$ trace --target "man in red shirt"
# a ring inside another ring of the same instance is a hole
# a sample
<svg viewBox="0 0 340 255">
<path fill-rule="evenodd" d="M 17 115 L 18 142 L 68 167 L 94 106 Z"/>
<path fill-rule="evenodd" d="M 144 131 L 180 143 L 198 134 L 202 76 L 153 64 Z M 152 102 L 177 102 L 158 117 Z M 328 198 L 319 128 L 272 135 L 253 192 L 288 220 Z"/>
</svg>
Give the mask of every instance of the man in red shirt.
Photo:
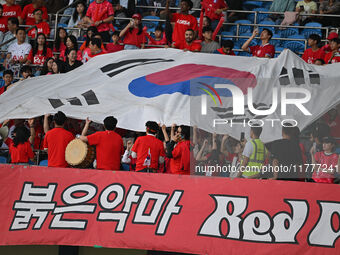
<svg viewBox="0 0 340 255">
<path fill-rule="evenodd" d="M 254 29 L 252 36 L 241 46 L 242 50 L 251 53 L 253 56 L 263 58 L 273 58 L 275 54 L 275 48 L 273 45 L 269 44 L 269 42 L 273 35 L 271 30 L 264 28 L 262 32 L 261 31 L 260 40 L 262 41 L 261 45 L 258 45 L 249 47 L 250 44 L 253 39 L 257 36 L 259 32 L 258 29 Z"/>
<path fill-rule="evenodd" d="M 48 151 L 48 167 L 68 167 L 68 164 L 65 159 L 65 152 L 66 148 L 70 141 L 71 141 L 75 138 L 72 133 L 64 129 L 64 125 L 67 119 L 65 114 L 59 110 L 54 116 L 53 119 L 54 124 L 54 128 L 46 132 L 44 142 L 44 149 Z M 47 125 L 48 128 L 48 120 L 47 115 L 45 115 L 44 122 L 44 130 Z"/>
<path fill-rule="evenodd" d="M 305 62 L 310 64 L 314 64 L 317 59 L 324 59 L 325 55 L 325 52 L 321 49 L 319 47 L 320 41 L 321 43 L 321 38 L 319 35 L 315 34 L 311 34 L 309 37 L 308 42 L 308 46 L 309 44 L 310 48 L 306 49 L 302 57 L 302 58 Z"/>
<path fill-rule="evenodd" d="M 226 4 L 225 0 L 203 0 L 202 3 L 202 8 L 204 8 L 205 13 L 204 11 L 205 16 L 206 16 L 211 19 L 212 23 L 212 27 L 215 29 L 217 25 L 217 21 L 223 16 L 223 13 L 222 12 L 228 9 L 228 5 Z"/>
<path fill-rule="evenodd" d="M 164 163 L 165 152 L 163 142 L 156 138 L 159 127 L 157 123 L 153 121 L 148 121 L 146 124 L 146 136 L 138 137 L 133 146 L 131 150 L 132 154 L 131 153 L 132 158 L 137 158 L 136 165 L 136 171 L 141 172 L 155 172 L 159 169 L 159 165 Z"/>
<path fill-rule="evenodd" d="M 102 43 L 101 39 L 93 37 L 94 38 L 91 38 L 89 45 L 89 47 L 91 51 L 91 58 L 92 58 L 99 55 L 106 54 L 107 52 L 101 48 L 102 44 Z"/>
<path fill-rule="evenodd" d="M 45 34 L 47 38 L 50 34 L 50 28 L 48 23 L 43 21 L 43 11 L 39 9 L 35 9 L 33 12 L 35 23 L 34 25 L 36 26 L 38 30 L 38 34 L 41 33 Z M 31 38 L 35 38 L 36 33 L 36 29 L 32 29 L 28 32 L 28 36 Z"/>
<path fill-rule="evenodd" d="M 330 51 L 330 46 L 329 44 L 330 40 L 335 39 L 333 38 L 338 38 L 338 36 L 339 38 L 338 33 L 334 32 L 331 32 L 328 36 L 327 38 L 328 42 L 328 44 L 324 45 L 321 49 L 326 53 L 330 52 L 331 50 Z"/>
<path fill-rule="evenodd" d="M 182 125 L 178 128 L 178 129 L 174 140 L 171 140 L 171 142 L 167 143 L 167 157 L 171 158 L 170 165 L 170 169 L 172 174 L 178 174 L 189 175 L 190 173 L 190 127 Z"/>
<path fill-rule="evenodd" d="M 101 131 L 87 136 L 85 136 L 88 130 L 89 125 L 91 121 L 87 118 L 82 134 L 79 138 L 90 145 L 95 145 L 96 149 L 97 169 L 104 170 L 121 170 L 121 158 L 124 153 L 124 149 L 122 137 L 114 131 L 117 123 L 117 119 L 112 116 L 104 118 L 104 125 L 105 131 Z"/>
<path fill-rule="evenodd" d="M 15 4 L 15 0 L 6 0 L 6 4 L 4 5 L 3 6 L 3 16 L 7 18 L 14 17 L 20 17 L 21 15 L 21 8 L 20 6 Z"/>
<path fill-rule="evenodd" d="M 44 5 L 44 1 L 42 0 L 33 0 L 31 4 L 26 5 L 23 10 L 20 19 L 20 23 L 23 23 L 27 25 L 33 25 L 35 24 L 35 20 L 33 12 L 35 9 L 39 9 L 43 12 L 42 17 L 42 21 L 47 22 L 48 18 L 48 15 L 46 7 L 42 6 Z"/>
<path fill-rule="evenodd" d="M 110 23 L 113 21 L 114 17 L 114 11 L 111 3 L 110 3 L 106 0 L 95 0 L 90 4 L 86 14 L 85 21 L 87 24 L 86 26 L 88 27 L 92 26 L 96 26 L 98 31 L 101 35 L 104 42 L 109 42 L 110 40 L 110 33 L 109 35 L 110 27 Z"/>
<path fill-rule="evenodd" d="M 234 44 L 232 40 L 224 40 L 226 41 L 222 41 L 222 46 L 221 48 L 216 50 L 214 53 L 217 54 L 228 55 L 235 56 L 235 54 L 233 50 Z"/>
<path fill-rule="evenodd" d="M 179 13 L 175 13 L 171 14 L 169 10 L 169 0 L 167 0 L 165 12 L 169 14 L 171 22 L 175 22 L 175 24 L 172 36 L 172 47 L 174 47 L 178 48 L 177 44 L 181 44 L 180 43 L 185 41 L 185 32 L 189 29 L 195 30 L 194 39 L 197 35 L 198 26 L 197 23 L 197 19 L 193 16 L 189 14 L 189 10 L 193 7 L 193 4 L 191 0 L 182 0 L 180 4 L 181 9 Z"/>
<path fill-rule="evenodd" d="M 176 45 L 176 47 L 185 51 L 200 52 L 202 47 L 200 43 L 194 42 L 194 32 L 192 29 L 188 29 L 185 33 L 185 41 L 181 42 L 178 42 Z"/>
<path fill-rule="evenodd" d="M 330 49 L 331 51 L 326 54 L 324 59 L 326 64 L 330 64 L 340 62 L 340 54 L 339 50 L 340 46 L 340 39 L 338 38 L 334 38 L 330 40 Z"/>
<path fill-rule="evenodd" d="M 4 34 L 6 33 L 8 29 L 7 26 L 8 18 L 3 16 L 3 7 L 0 3 L 0 31 Z"/>
</svg>

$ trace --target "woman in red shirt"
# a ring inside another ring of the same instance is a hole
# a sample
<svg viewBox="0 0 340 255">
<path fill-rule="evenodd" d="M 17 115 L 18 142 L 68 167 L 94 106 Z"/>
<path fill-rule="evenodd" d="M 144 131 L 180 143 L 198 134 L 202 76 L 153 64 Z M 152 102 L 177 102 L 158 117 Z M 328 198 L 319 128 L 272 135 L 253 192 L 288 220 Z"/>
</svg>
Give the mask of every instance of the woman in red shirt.
<svg viewBox="0 0 340 255">
<path fill-rule="evenodd" d="M 41 33 L 39 33 L 34 43 L 34 47 L 31 50 L 28 56 L 28 60 L 27 60 L 26 64 L 30 65 L 31 64 L 41 66 L 46 62 L 44 61 L 48 58 L 50 58 L 53 56 L 52 51 L 51 49 L 47 47 L 45 34 Z"/>
<path fill-rule="evenodd" d="M 121 31 L 119 36 L 121 39 L 124 35 L 124 39 L 123 42 L 125 45 L 124 49 L 127 49 L 125 50 L 144 48 L 145 40 L 145 35 L 141 21 L 142 17 L 140 14 L 133 14 L 132 19 L 128 25 Z"/>
<path fill-rule="evenodd" d="M 78 50 L 78 45 L 76 37 L 72 35 L 70 35 L 66 37 L 66 49 L 62 51 L 61 51 L 59 59 L 65 62 L 67 60 L 67 56 L 69 53 L 71 49 L 75 49 L 77 52 L 77 60 L 81 61 L 82 59 L 82 54 L 80 50 Z"/>
<path fill-rule="evenodd" d="M 14 139 L 8 138 L 5 142 L 9 148 L 9 152 L 11 156 L 11 163 L 14 164 L 28 164 L 29 160 L 33 161 L 34 157 L 34 156 L 31 145 L 30 140 L 34 141 L 34 130 L 33 121 L 30 120 L 29 124 L 30 126 L 31 132 L 24 126 L 20 126 L 15 128 L 13 132 Z"/>
<path fill-rule="evenodd" d="M 66 42 L 67 32 L 64 28 L 60 27 L 57 30 L 56 38 L 54 42 L 54 45 L 53 52 L 60 52 L 65 50 L 66 48 Z"/>
</svg>

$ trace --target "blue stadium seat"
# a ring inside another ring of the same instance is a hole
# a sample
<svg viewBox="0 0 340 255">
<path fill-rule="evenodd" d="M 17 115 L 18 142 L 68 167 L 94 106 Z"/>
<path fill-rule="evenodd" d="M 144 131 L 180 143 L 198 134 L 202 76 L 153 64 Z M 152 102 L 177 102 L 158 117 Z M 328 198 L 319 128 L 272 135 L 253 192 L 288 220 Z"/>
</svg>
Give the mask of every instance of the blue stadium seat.
<svg viewBox="0 0 340 255">
<path fill-rule="evenodd" d="M 227 36 L 234 36 L 235 34 L 233 32 L 223 31 L 221 33 L 222 38 L 221 36 L 222 41 L 225 40 L 231 40 L 235 41 L 236 39 L 237 38 L 229 37 Z"/>
<path fill-rule="evenodd" d="M 279 56 L 284 49 L 283 47 L 275 47 L 275 51 L 277 52 L 281 52 L 279 53 L 275 53 L 274 58 L 275 56 L 275 58 Z"/>
<path fill-rule="evenodd" d="M 251 54 L 247 52 L 242 51 L 237 53 L 235 53 L 239 56 L 243 56 L 250 57 L 251 55 Z"/>
<path fill-rule="evenodd" d="M 262 1 L 245 1 L 243 4 L 243 9 L 248 10 L 253 10 L 254 8 L 258 8 L 262 7 L 263 3 Z"/>
<path fill-rule="evenodd" d="M 305 37 L 307 40 L 308 38 L 311 34 L 318 34 L 321 38 L 322 36 L 322 34 L 321 29 L 314 28 L 306 28 L 304 29 L 303 29 L 302 33 Z M 320 28 L 323 26 L 319 23 L 315 22 L 311 22 L 306 24 L 305 25 L 305 26 L 310 27 L 320 27 Z"/>
<path fill-rule="evenodd" d="M 296 53 L 300 52 L 304 52 L 305 48 L 305 43 L 301 41 L 286 41 L 284 45 L 284 48 L 287 48 Z"/>
<path fill-rule="evenodd" d="M 146 16 L 142 19 L 152 19 L 156 21 L 142 21 L 142 25 L 147 27 L 148 31 L 153 32 L 155 31 L 155 29 L 158 25 L 159 21 L 158 21 L 160 18 L 156 16 Z"/>
<path fill-rule="evenodd" d="M 7 158 L 3 156 L 0 156 L 0 164 L 6 164 L 7 162 Z"/>
<path fill-rule="evenodd" d="M 251 31 L 251 26 L 244 25 L 240 25 L 239 28 L 239 35 L 247 33 L 250 33 Z M 239 20 L 234 23 L 236 24 L 250 24 L 252 23 L 248 20 Z M 231 32 L 232 32 L 236 35 L 237 30 L 237 26 L 232 26 L 231 28 Z"/>
<path fill-rule="evenodd" d="M 258 24 L 263 25 L 269 25 L 267 26 L 260 26 L 259 29 L 261 33 L 264 28 L 271 30 L 269 31 L 272 31 L 273 34 L 275 34 L 275 28 L 270 25 L 275 25 L 275 22 L 274 22 L 270 20 L 266 20 L 262 21 Z"/>
<path fill-rule="evenodd" d="M 290 36 L 299 34 L 299 32 L 298 28 L 292 28 L 290 27 L 285 29 L 279 30 L 278 31 L 281 35 L 282 38 L 288 38 Z"/>
<path fill-rule="evenodd" d="M 238 45 L 240 49 L 244 43 L 249 39 L 247 38 L 241 38 L 239 39 L 235 42 L 235 45 Z M 258 44 L 257 40 L 252 40 L 249 46 L 254 46 Z M 244 36 L 251 37 L 252 33 L 247 33 L 245 34 L 241 35 Z"/>
<path fill-rule="evenodd" d="M 269 15 L 270 14 L 262 13 L 258 13 L 257 16 L 256 24 L 257 24 L 267 19 Z M 256 14 L 252 13 L 247 16 L 247 19 L 253 23 L 254 23 L 255 19 L 255 15 Z M 269 10 L 265 8 L 256 8 L 252 10 L 255 11 L 259 11 L 268 12 Z"/>
<path fill-rule="evenodd" d="M 42 160 L 39 164 L 39 166 L 48 166 L 48 160 Z"/>
<path fill-rule="evenodd" d="M 276 47 L 280 47 L 281 43 L 281 40 L 273 40 L 275 38 L 280 38 L 280 34 L 273 34 L 272 41 L 271 39 L 270 43 Z"/>
</svg>

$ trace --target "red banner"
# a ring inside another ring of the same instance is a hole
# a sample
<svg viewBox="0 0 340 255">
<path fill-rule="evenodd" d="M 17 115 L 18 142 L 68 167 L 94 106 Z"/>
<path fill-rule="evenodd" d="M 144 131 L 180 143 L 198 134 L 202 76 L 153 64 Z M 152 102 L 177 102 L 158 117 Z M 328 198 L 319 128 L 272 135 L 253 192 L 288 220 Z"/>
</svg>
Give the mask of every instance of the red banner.
<svg viewBox="0 0 340 255">
<path fill-rule="evenodd" d="M 105 247 L 171 251 L 204 254 L 340 254 L 340 244 L 337 240 L 340 235 L 340 186 L 336 185 L 292 182 L 218 178 L 94 170 L 15 166 L 11 165 L 0 165 L 0 245 L 69 245 L 88 246 L 99 245 Z"/>
</svg>

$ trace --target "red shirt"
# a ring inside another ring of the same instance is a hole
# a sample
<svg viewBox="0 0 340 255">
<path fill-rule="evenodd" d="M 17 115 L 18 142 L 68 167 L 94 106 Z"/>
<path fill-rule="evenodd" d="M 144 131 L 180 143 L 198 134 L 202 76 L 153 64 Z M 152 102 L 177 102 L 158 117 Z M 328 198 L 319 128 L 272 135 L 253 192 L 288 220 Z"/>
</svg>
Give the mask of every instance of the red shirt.
<svg viewBox="0 0 340 255">
<path fill-rule="evenodd" d="M 59 58 L 63 61 L 65 62 L 66 60 L 65 51 L 66 53 L 66 46 L 65 49 L 60 52 Z M 82 53 L 79 49 L 77 52 L 77 60 L 81 61 L 82 59 Z"/>
<path fill-rule="evenodd" d="M 35 128 L 35 133 L 34 144 L 33 148 L 35 149 L 39 149 L 41 150 L 45 149 L 43 147 L 43 128 L 41 124 L 37 124 Z"/>
<path fill-rule="evenodd" d="M 314 64 L 315 60 L 320 59 L 324 59 L 325 55 L 325 52 L 321 49 L 316 50 L 318 51 L 314 51 L 310 48 L 309 48 L 307 49 L 306 49 L 302 57 L 302 58 L 305 62 L 310 64 Z"/>
<path fill-rule="evenodd" d="M 131 150 L 137 154 L 136 171 L 138 171 L 142 170 L 146 168 L 157 169 L 159 169 L 159 157 L 165 157 L 165 152 L 164 147 L 162 141 L 161 141 L 152 135 L 145 135 L 147 136 L 138 137 L 133 146 Z M 150 165 L 146 166 L 144 163 L 148 156 L 150 157 Z M 150 150 L 150 154 L 149 156 L 149 152 Z"/>
<path fill-rule="evenodd" d="M 8 87 L 4 86 L 0 88 L 0 95 L 4 93 L 7 89 L 7 88 Z"/>
<path fill-rule="evenodd" d="M 138 46 L 136 47 L 140 48 L 141 46 L 141 44 L 145 44 L 145 35 L 143 30 L 142 33 L 138 35 L 139 29 L 135 28 L 132 28 L 134 29 L 130 32 L 129 28 L 125 34 L 123 42 L 125 44 Z"/>
<path fill-rule="evenodd" d="M 228 7 L 225 1 L 223 0 L 203 0 L 202 5 L 205 9 L 205 16 L 209 17 L 212 21 L 220 19 L 223 15 L 222 13 L 218 15 L 214 12 L 218 9 L 228 8 L 226 7 Z"/>
<path fill-rule="evenodd" d="M 100 3 L 96 3 L 96 1 L 92 2 L 87 10 L 86 16 L 90 18 L 94 22 L 103 20 L 109 17 L 114 15 L 114 11 L 112 5 L 112 4 L 105 0 L 104 2 Z M 107 23 L 103 23 L 97 26 L 97 28 L 98 32 L 109 31 L 111 26 Z"/>
<path fill-rule="evenodd" d="M 197 23 L 197 19 L 193 16 L 189 14 L 187 15 L 178 13 L 174 13 L 173 15 L 172 13 L 172 20 L 170 21 L 175 22 L 175 24 L 174 29 L 172 37 L 173 41 L 175 44 L 179 42 L 185 41 L 185 33 L 187 29 L 193 29 L 195 32 L 198 28 Z"/>
<path fill-rule="evenodd" d="M 320 169 L 317 169 L 320 167 L 317 165 L 315 166 L 312 178 L 316 181 L 314 182 L 323 183 L 333 183 L 334 181 L 334 175 L 329 171 L 331 170 L 335 171 L 338 164 L 339 155 L 335 153 L 333 153 L 329 155 L 326 155 L 323 151 L 321 152 L 317 152 L 314 156 L 317 163 L 317 164 L 321 164 Z"/>
<path fill-rule="evenodd" d="M 50 33 L 50 28 L 48 23 L 46 22 L 41 22 L 37 24 L 33 24 L 37 27 L 38 31 L 38 34 L 41 33 L 45 34 L 48 38 Z M 32 28 L 34 29 L 32 29 L 28 32 L 28 36 L 32 38 L 34 38 L 35 37 L 36 29 Z"/>
<path fill-rule="evenodd" d="M 178 143 L 175 147 L 172 152 L 173 157 L 170 162 L 170 169 L 172 174 L 178 174 L 189 175 L 190 173 L 190 141 L 183 141 Z"/>
<path fill-rule="evenodd" d="M 26 25 L 34 25 L 35 23 L 35 21 L 34 17 L 33 12 L 36 8 L 34 8 L 33 4 L 29 4 L 25 6 L 22 12 L 21 17 L 25 22 Z M 43 12 L 42 19 L 44 20 L 48 20 L 48 15 L 46 7 L 41 7 L 37 9 L 39 9 Z"/>
<path fill-rule="evenodd" d="M 268 43 L 264 45 L 258 45 L 249 47 L 250 49 L 251 54 L 256 57 L 263 57 L 261 58 L 268 56 L 272 58 L 274 57 L 275 53 L 275 47 L 272 45 Z"/>
<path fill-rule="evenodd" d="M 189 45 L 185 40 L 184 42 L 182 42 L 176 45 L 179 49 L 185 49 L 189 51 L 201 51 L 202 46 L 201 45 L 200 43 L 193 42 Z"/>
<path fill-rule="evenodd" d="M 106 170 L 120 170 L 121 157 L 124 153 L 123 141 L 120 135 L 113 131 L 105 130 L 107 131 L 103 131 L 97 132 L 91 135 L 87 136 L 89 146 L 90 145 L 95 145 L 96 147 L 97 169 Z"/>
<path fill-rule="evenodd" d="M 166 37 L 165 32 L 163 32 L 162 37 L 160 40 L 157 40 L 153 38 L 147 33 L 146 34 L 147 38 L 149 39 L 149 43 L 147 44 L 156 45 L 167 45 L 167 41 Z M 150 48 L 152 48 L 151 46 Z"/>
<path fill-rule="evenodd" d="M 29 159 L 34 158 L 34 154 L 31 147 L 31 145 L 28 140 L 23 144 L 18 144 L 16 148 L 12 139 L 8 138 L 5 143 L 6 143 L 9 148 L 9 152 L 11 155 L 11 163 L 28 163 Z"/>
<path fill-rule="evenodd" d="M 333 53 L 332 51 L 328 53 L 325 56 L 324 60 L 326 64 L 330 64 L 340 62 L 340 53 L 338 52 L 336 52 L 333 58 Z M 329 63 L 330 62 L 332 63 Z"/>
<path fill-rule="evenodd" d="M 215 51 L 218 51 L 214 53 L 225 55 L 227 55 L 223 50 L 223 48 L 218 49 Z M 236 56 L 235 55 L 234 51 L 231 51 L 232 52 L 228 55 Z"/>
<path fill-rule="evenodd" d="M 4 33 L 6 33 L 8 29 L 7 27 L 7 23 L 8 19 L 7 17 L 1 16 L 0 19 L 0 31 Z"/>
<path fill-rule="evenodd" d="M 66 50 L 66 47 L 64 43 L 62 42 L 61 42 L 58 51 L 55 46 L 53 49 L 53 52 L 61 52 Z"/>
<path fill-rule="evenodd" d="M 46 55 L 43 55 L 43 50 L 38 50 L 36 54 L 33 57 L 33 50 L 32 48 L 28 56 L 28 61 L 29 59 L 31 63 L 35 65 L 43 65 L 46 59 L 51 57 L 53 56 L 52 51 L 50 48 L 47 48 L 46 51 Z"/>
<path fill-rule="evenodd" d="M 106 49 L 108 53 L 111 53 L 123 50 L 124 49 L 124 45 L 110 43 L 106 45 Z"/>
<path fill-rule="evenodd" d="M 21 11 L 22 13 L 21 7 L 18 5 L 7 6 L 7 4 L 4 4 L 3 7 L 3 16 L 7 18 L 7 19 L 11 17 L 17 17 L 21 16 Z"/>
<path fill-rule="evenodd" d="M 44 149 L 48 148 L 48 166 L 51 167 L 68 167 L 68 164 L 65 159 L 65 151 L 68 144 L 68 143 L 74 139 L 74 137 L 72 133 L 68 131 L 63 128 L 57 127 L 58 128 L 54 128 L 46 133 L 44 141 Z"/>
</svg>

